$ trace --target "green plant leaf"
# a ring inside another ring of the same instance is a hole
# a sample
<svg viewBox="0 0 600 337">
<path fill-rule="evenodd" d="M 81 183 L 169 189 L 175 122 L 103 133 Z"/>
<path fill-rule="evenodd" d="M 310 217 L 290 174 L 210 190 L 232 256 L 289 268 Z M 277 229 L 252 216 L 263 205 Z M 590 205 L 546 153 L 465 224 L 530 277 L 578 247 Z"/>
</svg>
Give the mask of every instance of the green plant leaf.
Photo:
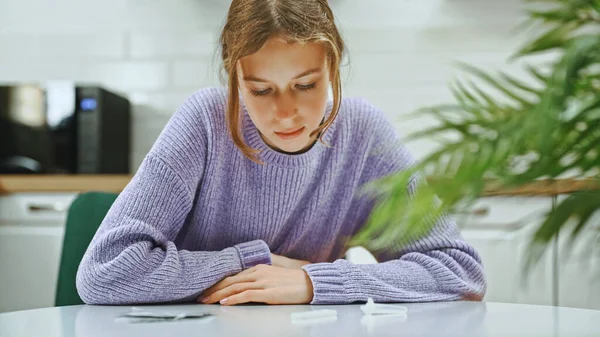
<svg viewBox="0 0 600 337">
<path fill-rule="evenodd" d="M 542 91 L 538 89 L 532 88 L 533 87 L 527 85 L 523 82 L 508 74 L 504 72 L 500 72 L 500 76 L 507 82 L 511 85 L 521 90 L 539 97 L 540 96 Z"/>
<path fill-rule="evenodd" d="M 572 21 L 565 24 L 561 24 L 550 30 L 548 32 L 522 48 L 510 57 L 513 59 L 527 55 L 543 52 L 560 47 L 564 46 L 569 40 L 570 35 L 580 27 L 581 23 Z"/>
<path fill-rule="evenodd" d="M 540 72 L 539 70 L 532 66 L 528 64 L 524 66 L 532 76 L 533 75 L 536 79 L 537 79 L 544 84 L 549 80 L 550 76 L 545 75 Z"/>
<path fill-rule="evenodd" d="M 519 95 L 502 84 L 497 80 L 490 75 L 476 67 L 470 65 L 465 63 L 459 62 L 458 67 L 482 80 L 498 90 L 505 94 L 509 97 L 525 106 L 530 106 L 532 103 L 523 97 Z"/>
</svg>

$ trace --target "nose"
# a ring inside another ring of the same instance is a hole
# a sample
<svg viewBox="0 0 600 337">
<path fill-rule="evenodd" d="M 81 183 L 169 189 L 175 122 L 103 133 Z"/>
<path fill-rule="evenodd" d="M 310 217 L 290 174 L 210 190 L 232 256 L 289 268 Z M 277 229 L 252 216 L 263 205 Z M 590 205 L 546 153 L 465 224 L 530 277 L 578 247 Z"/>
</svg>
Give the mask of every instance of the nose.
<svg viewBox="0 0 600 337">
<path fill-rule="evenodd" d="M 291 119 L 296 116 L 296 107 L 295 100 L 292 94 L 288 93 L 283 93 L 277 97 L 276 104 L 276 118 L 280 120 Z"/>
</svg>

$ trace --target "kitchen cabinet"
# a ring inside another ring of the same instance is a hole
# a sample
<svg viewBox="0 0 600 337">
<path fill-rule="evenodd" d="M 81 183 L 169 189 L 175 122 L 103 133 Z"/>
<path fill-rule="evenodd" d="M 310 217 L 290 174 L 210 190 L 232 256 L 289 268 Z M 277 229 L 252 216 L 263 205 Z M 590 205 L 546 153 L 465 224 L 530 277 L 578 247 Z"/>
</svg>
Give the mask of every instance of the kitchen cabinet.
<svg viewBox="0 0 600 337">
<path fill-rule="evenodd" d="M 568 227 L 559 234 L 559 251 L 557 264 L 558 268 L 559 297 L 558 302 L 560 306 L 575 307 L 600 310 L 600 211 L 598 211 L 591 218 L 589 223 L 574 243 L 570 249 L 568 245 L 571 228 Z M 565 198 L 564 196 L 559 196 L 559 201 Z"/>
<path fill-rule="evenodd" d="M 69 206 L 76 196 L 76 193 L 16 193 L 0 195 L 0 312 L 4 312 L 54 306 L 54 301 L 58 270 L 67 211 Z"/>
<path fill-rule="evenodd" d="M 479 200 L 468 214 L 454 216 L 466 241 L 476 248 L 482 259 L 488 284 L 485 301 L 550 305 L 557 303 L 557 285 L 554 274 L 556 270 L 554 264 L 555 246 L 551 245 L 545 253 L 543 257 L 533 268 L 526 272 L 524 268 L 525 259 L 529 248 L 528 241 L 541 221 L 541 216 L 552 208 L 552 199 L 548 197 L 487 197 Z"/>
</svg>

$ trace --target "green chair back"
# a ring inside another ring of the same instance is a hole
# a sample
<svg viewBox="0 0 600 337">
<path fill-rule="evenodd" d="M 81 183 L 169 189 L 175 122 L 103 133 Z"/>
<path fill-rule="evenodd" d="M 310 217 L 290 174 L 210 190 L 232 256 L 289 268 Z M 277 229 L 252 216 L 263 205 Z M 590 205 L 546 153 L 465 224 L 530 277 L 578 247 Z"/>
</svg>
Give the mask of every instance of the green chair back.
<svg viewBox="0 0 600 337">
<path fill-rule="evenodd" d="M 83 304 L 76 289 L 76 274 L 81 260 L 86 250 L 102 221 L 118 195 L 113 193 L 95 192 L 88 192 L 78 196 L 71 205 L 68 211 L 59 270 L 55 301 L 55 306 L 61 306 Z"/>
</svg>

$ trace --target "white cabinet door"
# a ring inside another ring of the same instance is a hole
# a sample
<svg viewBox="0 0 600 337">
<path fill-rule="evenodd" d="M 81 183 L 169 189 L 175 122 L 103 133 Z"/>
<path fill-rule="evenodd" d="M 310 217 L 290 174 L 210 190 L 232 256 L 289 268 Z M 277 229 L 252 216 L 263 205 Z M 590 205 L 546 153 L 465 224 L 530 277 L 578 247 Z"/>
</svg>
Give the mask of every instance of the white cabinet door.
<svg viewBox="0 0 600 337">
<path fill-rule="evenodd" d="M 70 194 L 43 194 L 23 193 L 0 196 L 0 312 L 5 312 L 53 306 L 60 257 L 67 209 L 76 195 Z"/>
<path fill-rule="evenodd" d="M 553 262 L 554 246 L 550 247 L 540 262 L 525 275 L 523 268 L 528 247 L 528 241 L 540 222 L 541 215 L 551 209 L 552 202 L 551 198 L 539 197 L 532 198 L 520 197 L 494 197 L 492 198 L 483 198 L 472 208 L 488 210 L 486 215 L 455 216 L 465 240 L 475 247 L 482 259 L 488 284 L 488 288 L 484 300 L 499 302 L 553 305 L 556 301 Z"/>
<path fill-rule="evenodd" d="M 559 274 L 559 305 L 562 306 L 593 309 L 600 310 L 600 210 L 591 218 L 587 228 L 578 237 L 571 248 L 569 249 L 567 245 L 572 228 L 568 227 L 561 231 L 560 238 L 558 262 Z"/>
</svg>

